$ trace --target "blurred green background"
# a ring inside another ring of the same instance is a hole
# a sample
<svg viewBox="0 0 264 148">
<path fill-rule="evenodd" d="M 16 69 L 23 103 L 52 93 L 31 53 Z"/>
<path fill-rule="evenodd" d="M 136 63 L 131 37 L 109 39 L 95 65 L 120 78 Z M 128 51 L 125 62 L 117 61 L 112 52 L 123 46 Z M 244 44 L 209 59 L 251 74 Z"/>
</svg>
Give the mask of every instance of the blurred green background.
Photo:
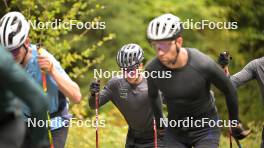
<svg viewBox="0 0 264 148">
<path fill-rule="evenodd" d="M 75 20 L 82 22 L 106 22 L 106 29 L 99 30 L 93 29 L 56 29 L 58 30 L 48 29 L 44 30 L 38 29 L 31 29 L 30 36 L 32 43 L 42 42 L 44 47 L 58 58 L 62 65 L 70 75 L 81 87 L 83 98 L 80 104 L 70 106 L 71 112 L 77 118 L 83 120 L 95 120 L 94 112 L 87 105 L 88 85 L 93 79 L 93 69 L 113 70 L 117 70 L 117 66 L 115 62 L 115 56 L 118 50 L 123 44 L 130 43 L 137 43 L 142 46 L 145 52 L 146 62 L 156 55 L 146 40 L 146 29 L 149 21 L 153 18 L 163 13 L 172 13 L 180 17 L 183 22 L 190 18 L 196 21 L 207 20 L 217 22 L 237 22 L 238 29 L 212 29 L 206 28 L 202 30 L 189 29 L 183 31 L 184 46 L 197 48 L 216 60 L 220 52 L 227 50 L 231 53 L 233 59 L 230 65 L 231 74 L 237 72 L 251 60 L 260 57 L 264 55 L 264 0 L 145 0 L 96 0 L 58 0 L 54 1 L 48 0 L 0 0 L 0 16 L 2 17 L 6 12 L 13 11 L 20 11 L 31 21 L 35 20 L 38 22 L 52 21 L 56 19 L 60 19 L 64 21 Z M 254 148 L 259 147 L 263 122 L 263 104 L 257 83 L 253 81 L 244 86 L 239 89 L 239 103 L 241 119 L 248 127 L 252 128 L 253 132 L 250 137 L 242 141 L 243 146 Z M 105 148 L 114 147 L 124 147 L 127 126 L 123 118 L 112 103 L 108 103 L 104 107 L 100 108 L 100 114 L 99 118 L 106 120 L 106 128 L 100 128 L 100 146 Z M 95 129 L 87 127 L 71 127 L 67 142 L 67 148 L 76 148 L 74 147 L 86 148 L 95 147 Z M 223 95 L 215 89 L 217 105 L 221 118 L 227 119 L 227 111 Z M 223 129 L 220 145 L 221 148 L 229 147 L 227 133 L 227 129 Z M 101 83 L 105 84 L 108 79 L 104 79 Z"/>
</svg>

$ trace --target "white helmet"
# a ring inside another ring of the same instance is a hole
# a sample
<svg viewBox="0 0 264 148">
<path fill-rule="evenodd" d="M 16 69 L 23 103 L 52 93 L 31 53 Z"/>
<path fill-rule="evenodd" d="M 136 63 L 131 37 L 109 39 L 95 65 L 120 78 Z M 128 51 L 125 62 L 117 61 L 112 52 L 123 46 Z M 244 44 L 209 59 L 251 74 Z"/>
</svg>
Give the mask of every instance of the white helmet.
<svg viewBox="0 0 264 148">
<path fill-rule="evenodd" d="M 164 14 L 160 16 L 155 18 L 149 23 L 147 31 L 147 36 L 148 40 L 163 40 L 174 39 L 178 37 L 178 35 L 180 35 L 183 29 L 179 18 L 178 17 L 168 13 L 169 14 Z"/>
<path fill-rule="evenodd" d="M 29 33 L 30 26 L 28 22 L 23 15 L 19 12 L 9 12 L 1 18 L 0 23 L 0 44 L 4 47 L 10 51 L 19 47 L 24 44 L 25 41 Z"/>
<path fill-rule="evenodd" d="M 122 68 L 126 68 L 140 64 L 143 61 L 144 57 L 144 53 L 142 49 L 139 45 L 135 44 L 131 43 L 133 44 L 127 44 L 121 47 L 121 48 L 118 52 L 116 60 L 117 60 L 117 64 Z"/>
</svg>

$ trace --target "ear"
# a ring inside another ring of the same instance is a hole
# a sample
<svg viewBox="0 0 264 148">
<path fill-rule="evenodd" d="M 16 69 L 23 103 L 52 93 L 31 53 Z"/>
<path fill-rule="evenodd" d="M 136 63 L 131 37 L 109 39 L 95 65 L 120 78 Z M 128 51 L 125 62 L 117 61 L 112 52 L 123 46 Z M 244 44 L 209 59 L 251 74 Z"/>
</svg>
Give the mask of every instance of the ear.
<svg viewBox="0 0 264 148">
<path fill-rule="evenodd" d="M 183 39 L 182 36 L 179 36 L 176 40 L 176 42 L 177 46 L 181 48 L 183 43 Z"/>
<path fill-rule="evenodd" d="M 144 65 L 142 62 L 139 66 L 140 69 L 143 69 Z"/>
<path fill-rule="evenodd" d="M 23 44 L 27 47 L 25 48 L 29 48 L 30 44 L 30 40 L 29 35 L 26 39 L 25 43 Z"/>
</svg>

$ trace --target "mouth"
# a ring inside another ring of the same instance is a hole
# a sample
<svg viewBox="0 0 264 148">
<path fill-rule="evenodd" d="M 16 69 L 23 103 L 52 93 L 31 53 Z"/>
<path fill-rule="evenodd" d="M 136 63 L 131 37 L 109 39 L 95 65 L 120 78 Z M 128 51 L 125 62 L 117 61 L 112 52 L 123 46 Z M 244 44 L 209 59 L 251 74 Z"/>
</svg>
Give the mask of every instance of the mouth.
<svg viewBox="0 0 264 148">
<path fill-rule="evenodd" d="M 166 59 L 160 58 L 159 57 L 159 61 L 163 63 L 166 63 L 168 61 Z"/>
</svg>

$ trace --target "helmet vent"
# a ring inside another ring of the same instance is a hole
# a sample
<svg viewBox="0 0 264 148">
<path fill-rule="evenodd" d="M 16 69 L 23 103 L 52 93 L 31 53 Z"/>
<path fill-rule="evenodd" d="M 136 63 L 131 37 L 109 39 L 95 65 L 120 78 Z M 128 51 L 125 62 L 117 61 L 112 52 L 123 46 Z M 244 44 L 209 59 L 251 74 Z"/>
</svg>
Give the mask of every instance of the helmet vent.
<svg viewBox="0 0 264 148">
<path fill-rule="evenodd" d="M 164 33 L 166 29 L 166 25 L 168 24 L 165 23 L 162 30 L 162 33 Z"/>
<path fill-rule="evenodd" d="M 159 30 L 160 23 L 157 23 L 156 32 L 156 34 L 158 34 L 158 30 Z"/>
<path fill-rule="evenodd" d="M 20 40 L 21 43 L 24 39 L 25 37 L 25 34 Z"/>
<path fill-rule="evenodd" d="M 137 53 L 134 53 L 133 60 L 136 60 L 136 57 Z"/>
<path fill-rule="evenodd" d="M 16 32 L 17 33 L 19 33 L 21 31 L 22 27 L 22 23 L 20 22 L 19 22 Z"/>
<path fill-rule="evenodd" d="M 151 25 L 150 31 L 151 30 L 152 33 L 153 31 L 153 22 Z"/>
<path fill-rule="evenodd" d="M 12 40 L 16 33 L 14 32 L 13 32 L 9 34 L 8 39 L 8 44 L 12 44 L 13 42 L 13 40 Z"/>
<path fill-rule="evenodd" d="M 10 18 L 11 17 L 8 17 L 6 22 L 7 22 L 4 28 L 4 32 L 3 37 L 7 36 L 6 35 L 6 29 L 8 22 Z M 6 46 L 6 39 L 4 37 L 4 41 L 3 45 Z"/>
<path fill-rule="evenodd" d="M 13 21 L 12 21 L 11 25 L 15 25 L 13 24 L 17 23 L 17 17 L 14 17 Z"/>
<path fill-rule="evenodd" d="M 4 19 L 0 20 L 0 28 L 2 26 L 3 22 Z"/>
</svg>

